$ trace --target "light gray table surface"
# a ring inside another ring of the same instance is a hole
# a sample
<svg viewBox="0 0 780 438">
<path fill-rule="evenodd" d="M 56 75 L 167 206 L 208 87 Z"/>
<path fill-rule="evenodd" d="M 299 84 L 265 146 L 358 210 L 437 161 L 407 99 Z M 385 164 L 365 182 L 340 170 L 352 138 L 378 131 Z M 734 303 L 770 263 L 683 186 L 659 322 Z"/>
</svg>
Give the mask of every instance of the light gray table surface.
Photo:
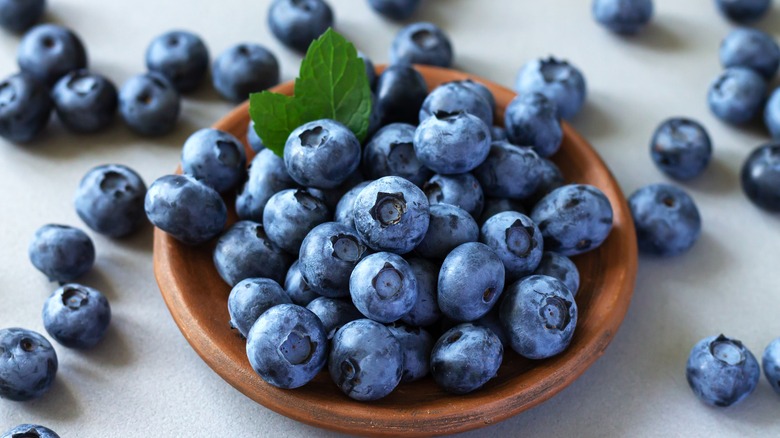
<svg viewBox="0 0 780 438">
<path fill-rule="evenodd" d="M 704 225 L 702 237 L 690 252 L 674 259 L 641 258 L 633 301 L 624 322 L 606 353 L 577 381 L 541 406 L 466 436 L 780 436 L 780 399 L 762 376 L 756 392 L 742 404 L 728 409 L 711 409 L 698 401 L 687 386 L 684 370 L 689 349 L 700 338 L 721 332 L 741 340 L 759 357 L 768 341 L 780 335 L 780 250 L 780 217 L 754 209 L 739 189 L 738 171 L 750 150 L 769 139 L 759 125 L 738 129 L 722 124 L 708 112 L 705 95 L 709 83 L 720 71 L 717 52 L 720 41 L 734 26 L 719 16 L 712 1 L 657 0 L 653 24 L 636 38 L 619 38 L 593 23 L 587 0 L 515 1 L 425 0 L 415 19 L 434 21 L 450 33 L 455 51 L 455 67 L 511 87 L 518 68 L 532 58 L 554 54 L 579 65 L 588 80 L 587 106 L 572 122 L 602 156 L 627 194 L 645 184 L 667 180 L 649 160 L 648 142 L 655 127 L 666 117 L 681 115 L 696 118 L 708 128 L 714 142 L 715 158 L 702 178 L 683 185 L 699 205 Z M 54 387 L 40 400 L 20 404 L 0 399 L 0 431 L 22 422 L 42 423 L 68 437 L 337 436 L 276 414 L 239 393 L 204 364 L 178 330 L 162 300 L 152 272 L 152 227 L 148 226 L 129 239 L 114 241 L 89 231 L 97 248 L 97 264 L 81 282 L 101 289 L 111 301 L 114 317 L 106 340 L 91 352 L 77 352 L 56 345 L 60 366 Z M 147 183 L 175 169 L 183 140 L 196 129 L 211 125 L 231 108 L 206 83 L 199 91 L 185 96 L 181 119 L 174 133 L 150 140 L 133 134 L 118 121 L 108 130 L 96 135 L 74 135 L 64 130 L 55 119 L 38 140 L 23 146 L 0 141 L 0 327 L 20 326 L 44 332 L 40 315 L 43 302 L 56 286 L 33 268 L 27 257 L 27 245 L 35 229 L 48 222 L 84 226 L 73 209 L 73 193 L 82 175 L 94 165 L 120 162 L 137 170 Z M 48 20 L 74 28 L 88 47 L 90 67 L 119 83 L 144 70 L 144 50 L 153 37 L 172 28 L 192 29 L 204 38 L 213 56 L 239 41 L 260 42 L 278 55 L 284 81 L 295 78 L 301 57 L 279 45 L 265 25 L 269 1 L 49 0 Z M 374 14 L 365 0 L 332 0 L 337 28 L 377 63 L 387 62 L 389 45 L 399 26 Z M 0 32 L 0 75 L 15 73 L 18 37 Z M 756 26 L 780 36 L 780 5 Z"/>
</svg>

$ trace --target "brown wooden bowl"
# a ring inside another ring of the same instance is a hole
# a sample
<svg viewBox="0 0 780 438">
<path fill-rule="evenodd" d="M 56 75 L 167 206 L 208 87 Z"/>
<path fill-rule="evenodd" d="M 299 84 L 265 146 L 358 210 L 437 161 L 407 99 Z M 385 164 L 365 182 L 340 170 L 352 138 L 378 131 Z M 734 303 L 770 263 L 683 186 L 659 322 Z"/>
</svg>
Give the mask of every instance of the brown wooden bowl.
<svg viewBox="0 0 780 438">
<path fill-rule="evenodd" d="M 565 123 L 562 149 L 554 157 L 568 181 L 591 184 L 600 188 L 610 200 L 614 210 L 614 229 L 600 248 L 574 258 L 581 274 L 581 286 L 576 299 L 579 309 L 579 320 L 570 347 L 557 357 L 539 361 L 527 361 L 508 349 L 497 375 L 482 388 L 468 395 L 451 395 L 438 388 L 430 377 L 413 384 L 402 384 L 386 398 L 370 403 L 354 401 L 340 392 L 325 370 L 304 387 L 293 390 L 282 390 L 265 383 L 251 368 L 245 350 L 245 343 L 228 324 L 227 299 L 231 288 L 221 279 L 212 263 L 213 244 L 193 247 L 182 244 L 158 229 L 154 232 L 154 270 L 164 299 L 175 321 L 187 340 L 208 365 L 229 383 L 247 396 L 268 408 L 293 419 L 319 427 L 348 433 L 379 436 L 426 436 L 466 431 L 498 422 L 541 403 L 556 394 L 582 374 L 605 350 L 626 314 L 634 287 L 637 265 L 637 251 L 634 227 L 626 201 L 610 171 L 589 144 Z M 515 95 L 512 91 L 474 76 L 446 69 L 417 66 L 431 88 L 448 81 L 470 78 L 486 84 L 495 95 L 497 102 L 496 120 L 502 122 L 504 109 Z M 248 104 L 244 103 L 213 126 L 244 139 L 249 119 Z M 273 91 L 292 95 L 293 82 L 276 86 Z M 234 209 L 230 221 L 235 221 Z"/>
</svg>

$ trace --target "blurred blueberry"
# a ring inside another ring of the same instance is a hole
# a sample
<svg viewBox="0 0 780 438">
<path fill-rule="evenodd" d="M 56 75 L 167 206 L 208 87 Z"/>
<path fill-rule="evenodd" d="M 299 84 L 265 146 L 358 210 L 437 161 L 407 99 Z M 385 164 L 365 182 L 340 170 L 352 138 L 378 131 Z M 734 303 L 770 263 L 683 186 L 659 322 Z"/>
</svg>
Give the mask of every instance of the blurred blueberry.
<svg viewBox="0 0 780 438">
<path fill-rule="evenodd" d="M 120 237 L 128 235 L 140 228 L 145 219 L 144 206 L 144 201 L 147 190 L 146 186 L 140 176 L 133 170 L 123 165 L 117 164 L 108 164 L 95 167 L 87 172 L 80 182 L 75 195 L 75 204 L 76 212 L 86 225 L 99 233 L 112 237 Z"/>
<path fill-rule="evenodd" d="M 467 112 L 479 118 L 488 126 L 493 126 L 493 109 L 488 101 L 472 86 L 463 85 L 466 82 L 449 82 L 436 87 L 425 99 L 420 110 L 419 118 L 420 124 L 424 121 L 435 114 L 444 113 L 450 114 L 460 112 Z M 477 84 L 472 81 L 471 84 Z"/>
<path fill-rule="evenodd" d="M 24 32 L 38 22 L 43 15 L 46 7 L 46 0 L 2 0 L 0 3 L 0 26 L 11 32 L 18 33 Z"/>
<path fill-rule="evenodd" d="M 753 392 L 757 385 L 760 377 L 759 365 L 755 357 L 740 341 L 728 338 L 722 335 L 705 338 L 698 342 L 691 350 L 686 366 L 686 378 L 695 395 L 706 404 L 719 407 L 727 407 L 740 402 Z"/>
<path fill-rule="evenodd" d="M 427 258 L 443 259 L 456 247 L 467 242 L 476 242 L 479 237 L 479 228 L 476 222 L 468 212 L 454 205 L 443 203 L 430 205 L 430 223 L 425 236 L 415 250 L 417 254 Z"/>
<path fill-rule="evenodd" d="M 671 118 L 661 123 L 654 133 L 650 145 L 651 157 L 658 168 L 670 177 L 680 180 L 690 180 L 701 174 L 706 168 L 712 158 L 712 146 L 710 138 L 705 128 L 695 120 L 684 118 Z"/>
<path fill-rule="evenodd" d="M 538 266 L 541 260 L 543 251 L 543 236 L 536 224 L 526 215 L 511 211 L 499 212 L 487 220 L 481 227 L 479 240 L 493 249 L 504 264 L 507 281 L 513 281 L 531 274 Z"/>
<path fill-rule="evenodd" d="M 119 94 L 119 112 L 125 122 L 133 131 L 146 136 L 160 136 L 171 132 L 174 128 L 179 116 L 181 101 L 179 93 L 165 77 L 157 73 L 150 72 L 136 76 L 128 80 L 121 88 Z"/>
<path fill-rule="evenodd" d="M 716 4 L 721 13 L 728 18 L 737 22 L 746 23 L 756 21 L 764 16 L 771 6 L 772 0 L 716 0 Z"/>
<path fill-rule="evenodd" d="M 53 104 L 46 86 L 30 75 L 23 73 L 18 73 L 4 79 L 0 84 L 0 135 L 9 141 L 22 143 L 30 141 L 43 130 L 49 120 Z"/>
<path fill-rule="evenodd" d="M 287 140 L 284 150 L 284 161 L 287 171 L 292 178 L 301 185 L 326 189 L 337 187 L 356 171 L 360 163 L 361 153 L 361 145 L 353 133 L 344 125 L 334 120 L 328 119 L 323 119 L 306 123 L 292 131 Z"/>
<path fill-rule="evenodd" d="M 184 174 L 189 175 L 221 193 L 231 190 L 243 179 L 246 165 L 246 158 L 243 143 L 230 133 L 212 128 L 202 128 L 189 136 L 182 147 L 181 162 Z"/>
<path fill-rule="evenodd" d="M 247 278 L 234 285 L 227 299 L 231 327 L 237 329 L 243 337 L 247 337 L 251 328 L 259 317 L 270 308 L 279 304 L 291 304 L 292 300 L 276 281 L 266 278 Z"/>
<path fill-rule="evenodd" d="M 767 90 L 767 85 L 763 77 L 754 71 L 744 67 L 732 67 L 727 69 L 716 78 L 710 86 L 708 93 L 708 105 L 713 114 L 723 121 L 734 124 L 743 124 L 754 118 L 762 108 Z"/>
<path fill-rule="evenodd" d="M 358 262 L 350 276 L 349 285 L 350 295 L 355 306 L 363 315 L 377 322 L 390 323 L 398 320 L 412 309 L 417 299 L 417 284 L 415 276 L 408 263 L 398 255 L 386 252 L 378 252 L 367 256 Z"/>
<path fill-rule="evenodd" d="M 424 64 L 444 67 L 448 67 L 452 64 L 453 52 L 449 37 L 436 25 L 429 22 L 419 22 L 407 25 L 399 30 L 392 43 L 389 56 L 391 64 Z"/>
<path fill-rule="evenodd" d="M 416 302 L 410 311 L 400 319 L 401 321 L 412 326 L 428 326 L 438 321 L 441 316 L 441 312 L 438 306 L 437 295 L 437 286 L 439 270 L 439 266 L 431 261 L 420 257 L 414 257 L 407 260 L 417 281 L 418 294 Z"/>
<path fill-rule="evenodd" d="M 533 275 L 544 275 L 556 278 L 565 284 L 574 297 L 576 296 L 579 289 L 580 281 L 580 276 L 577 266 L 567 257 L 557 253 L 545 251 L 539 264 Z"/>
<path fill-rule="evenodd" d="M 766 378 L 776 393 L 780 394 L 780 338 L 776 338 L 765 348 L 762 358 L 762 366 Z"/>
<path fill-rule="evenodd" d="M 780 139 L 780 88 L 776 88 L 771 94 L 766 104 L 763 116 L 766 127 L 769 131 L 773 139 Z"/>
<path fill-rule="evenodd" d="M 27 437 L 34 438 L 60 438 L 60 436 L 50 429 L 44 426 L 29 424 L 21 424 L 3 433 L 0 438 L 23 438 Z M 24 1 L 20 2 L 24 4 Z"/>
<path fill-rule="evenodd" d="M 515 90 L 521 95 L 539 92 L 555 103 L 559 118 L 570 119 L 578 113 L 584 104 L 587 92 L 585 79 L 580 70 L 566 61 L 557 59 L 552 56 L 547 59 L 539 59 L 531 61 L 521 68 L 516 79 Z"/>
<path fill-rule="evenodd" d="M 461 245 L 452 250 L 444 260 L 440 270 L 438 282 L 438 301 L 440 309 L 444 315 L 456 321 L 472 321 L 481 317 L 489 311 L 498 300 L 504 289 L 505 269 L 501 259 L 492 248 L 482 243 L 476 242 L 469 242 Z"/>
<path fill-rule="evenodd" d="M 51 94 L 58 117 L 65 127 L 75 132 L 84 133 L 94 132 L 105 128 L 113 121 L 118 105 L 118 94 L 115 85 L 104 76 L 83 69 L 72 71 L 64 76 L 55 84 Z"/>
<path fill-rule="evenodd" d="M 88 61 L 85 49 L 79 37 L 71 30 L 59 25 L 51 24 L 41 24 L 32 28 L 23 36 L 18 47 L 17 56 L 17 61 L 22 72 L 27 73 L 49 86 L 53 85 L 61 77 L 73 70 L 86 68 Z"/>
<path fill-rule="evenodd" d="M 207 47 L 201 38 L 192 32 L 180 30 L 173 30 L 165 33 L 153 39 L 146 51 L 145 58 L 147 69 L 152 72 L 157 72 L 165 76 L 180 93 L 192 91 L 197 88 L 206 76 L 209 64 L 209 55 Z"/>
<path fill-rule="evenodd" d="M 414 150 L 413 141 L 416 127 L 405 123 L 392 123 L 381 128 L 366 145 L 363 151 L 363 167 L 365 175 L 370 178 L 375 179 L 385 176 L 400 176 L 420 187 L 434 173 L 419 161 Z"/>
<path fill-rule="evenodd" d="M 487 86 L 482 83 L 475 80 L 469 79 L 464 79 L 453 82 L 470 89 L 478 94 L 484 98 L 488 103 L 494 115 L 496 111 L 496 102 L 495 97 L 492 92 Z M 489 125 L 492 125 L 493 121 L 491 118 Z"/>
<path fill-rule="evenodd" d="M 423 76 L 411 66 L 405 65 L 391 65 L 379 76 L 376 87 L 376 100 L 374 105 L 382 117 L 380 125 L 384 126 L 396 122 L 400 123 L 417 124 L 419 120 L 419 110 L 428 93 L 428 89 Z"/>
<path fill-rule="evenodd" d="M 52 281 L 63 282 L 72 281 L 86 273 L 92 268 L 95 258 L 95 249 L 92 241 L 87 234 L 80 229 L 65 225 L 47 224 L 36 230 L 28 248 L 28 254 L 32 264 Z"/>
<path fill-rule="evenodd" d="M 289 47 L 300 52 L 306 52 L 310 44 L 335 23 L 331 7 L 324 0 L 275 0 L 270 6 L 268 14 L 268 25 L 274 35 L 280 42 Z"/>
<path fill-rule="evenodd" d="M 314 313 L 320 319 L 323 324 L 326 335 L 329 340 L 334 336 L 337 330 L 347 323 L 364 317 L 351 301 L 343 299 L 323 297 L 317 297 L 306 305 L 306 308 Z"/>
<path fill-rule="evenodd" d="M 364 65 L 370 88 L 374 90 L 376 85 L 377 75 L 374 64 L 370 58 L 366 56 L 363 52 L 358 51 L 357 55 L 364 61 Z"/>
<path fill-rule="evenodd" d="M 296 182 L 288 175 L 282 158 L 269 149 L 263 149 L 255 155 L 249 166 L 247 180 L 239 191 L 236 198 L 236 211 L 239 218 L 261 222 L 265 206 L 270 197 L 282 190 L 294 187 Z"/>
<path fill-rule="evenodd" d="M 406 20 L 412 16 L 420 3 L 420 0 L 368 0 L 368 4 L 378 13 L 389 19 L 399 21 Z"/>
<path fill-rule="evenodd" d="M 251 221 L 239 221 L 234 224 L 219 238 L 213 253 L 214 264 L 222 279 L 232 287 L 244 279 L 257 277 L 268 278 L 280 283 L 284 281 L 285 274 L 293 261 L 291 257 L 269 239 L 262 225 Z"/>
<path fill-rule="evenodd" d="M 532 147 L 537 154 L 542 157 L 549 157 L 557 152 L 563 140 L 563 132 L 560 122 L 557 117 L 555 103 L 540 93 L 530 93 L 518 96 L 513 99 L 505 110 L 505 124 L 507 138 L 511 144 Z"/>
<path fill-rule="evenodd" d="M 16 401 L 27 401 L 39 398 L 49 390 L 55 378 L 58 367 L 58 361 L 56 353 L 51 344 L 42 336 L 36 332 L 20 328 L 0 329 L 0 398 Z"/>
<path fill-rule="evenodd" d="M 486 196 L 493 197 L 516 199 L 522 199 L 532 195 L 538 188 L 540 172 L 539 162 L 541 158 L 529 147 L 519 147 L 504 141 L 499 141 L 491 144 L 487 158 L 473 172 Z"/>
<path fill-rule="evenodd" d="M 431 373 L 436 383 L 446 391 L 457 394 L 466 394 L 482 387 L 491 379 L 495 377 L 503 359 L 503 347 L 499 339 L 490 329 L 469 323 L 465 323 L 456 326 L 447 331 L 436 341 L 431 354 Z"/>
<path fill-rule="evenodd" d="M 742 166 L 741 175 L 741 183 L 743 191 L 754 204 L 770 212 L 780 212 L 780 143 L 776 142 L 764 145 L 755 149 L 748 157 Z"/>
<path fill-rule="evenodd" d="M 720 61 L 724 68 L 737 67 L 746 67 L 754 70 L 769 81 L 774 77 L 780 64 L 780 48 L 772 36 L 757 29 L 739 28 L 732 31 L 722 42 L 720 48 Z"/>
<path fill-rule="evenodd" d="M 329 297 L 345 297 L 349 295 L 349 285 L 350 275 L 359 261 L 367 254 L 368 250 L 352 227 L 337 222 L 326 222 L 312 229 L 303 241 L 299 254 L 299 268 L 305 281 L 314 292 Z"/>
<path fill-rule="evenodd" d="M 503 141 L 507 141 L 507 134 L 506 129 L 500 126 L 492 126 L 491 129 L 491 138 L 492 142 Z"/>
<path fill-rule="evenodd" d="M 614 32 L 622 34 L 632 34 L 636 33 L 643 27 L 648 24 L 652 17 L 653 13 L 653 4 L 652 0 L 594 0 L 592 6 L 592 12 L 595 19 L 599 24 Z"/>
<path fill-rule="evenodd" d="M 659 183 L 645 186 L 634 192 L 628 199 L 629 205 L 634 222 L 640 251 L 661 256 L 674 256 L 685 252 L 692 247 L 699 237 L 701 232 L 701 219 L 697 208 L 693 200 L 685 191 L 672 185 Z"/>
<path fill-rule="evenodd" d="M 111 319 L 111 311 L 109 303 L 105 296 L 95 289 L 75 283 L 66 284 L 54 291 L 44 304 L 43 311 L 43 324 L 49 335 L 62 345 L 69 348 L 86 349 L 93 348 L 104 338 Z"/>
<path fill-rule="evenodd" d="M 258 153 L 266 147 L 257 133 L 255 129 L 255 121 L 250 119 L 247 129 L 246 139 L 248 144 L 252 150 L 256 153 Z"/>
<path fill-rule="evenodd" d="M 323 200 L 313 194 L 311 190 L 300 188 L 298 189 L 289 189 L 278 192 L 270 198 L 264 209 L 263 218 L 263 226 L 270 240 L 289 253 L 297 256 L 302 242 L 311 229 L 324 222 L 329 221 L 331 214 Z"/>
<path fill-rule="evenodd" d="M 258 44 L 242 43 L 230 47 L 215 59 L 212 66 L 212 79 L 214 87 L 223 98 L 235 102 L 240 102 L 249 98 L 250 93 L 259 92 L 279 84 L 280 69 L 277 59 L 269 50 Z"/>
<path fill-rule="evenodd" d="M 419 160 L 427 167 L 440 174 L 456 174 L 468 172 L 480 165 L 486 158 L 490 150 L 491 137 L 490 128 L 479 118 L 469 113 L 461 112 L 452 113 L 440 112 L 422 122 L 417 128 L 414 139 L 414 150 Z"/>
</svg>

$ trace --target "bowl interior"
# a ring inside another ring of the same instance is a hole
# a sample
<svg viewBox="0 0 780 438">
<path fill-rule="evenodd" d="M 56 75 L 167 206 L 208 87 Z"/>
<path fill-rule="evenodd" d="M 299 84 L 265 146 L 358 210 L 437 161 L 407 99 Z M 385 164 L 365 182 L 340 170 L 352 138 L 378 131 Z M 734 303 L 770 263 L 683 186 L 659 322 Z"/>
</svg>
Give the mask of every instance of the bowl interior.
<svg viewBox="0 0 780 438">
<path fill-rule="evenodd" d="M 186 339 L 209 366 L 228 382 L 250 398 L 279 413 L 311 425 L 348 433 L 393 436 L 421 436 L 459 432 L 484 426 L 507 418 L 547 400 L 575 380 L 602 354 L 621 323 L 629 305 L 637 269 L 637 251 L 633 223 L 623 194 L 607 167 L 587 142 L 565 123 L 562 148 L 553 158 L 569 182 L 593 184 L 602 190 L 610 200 L 614 210 L 614 228 L 601 248 L 573 258 L 581 273 L 581 286 L 576 299 L 579 309 L 579 321 L 570 347 L 559 356 L 539 361 L 527 361 L 508 349 L 497 376 L 481 389 L 466 395 L 451 395 L 438 388 L 430 377 L 413 384 L 401 384 L 389 397 L 370 403 L 354 401 L 342 394 L 324 370 L 310 383 L 299 389 L 283 390 L 267 384 L 252 370 L 245 353 L 245 343 L 228 324 L 227 298 L 231 289 L 219 276 L 212 262 L 213 242 L 196 248 L 181 244 L 157 228 L 154 234 L 154 265 L 156 278 L 167 306 Z M 445 82 L 469 78 L 486 84 L 495 95 L 497 102 L 496 121 L 503 121 L 504 109 L 515 95 L 510 90 L 468 74 L 439 68 L 418 66 L 430 89 Z M 246 102 L 214 125 L 244 140 L 249 119 Z M 284 83 L 272 91 L 292 95 L 293 83 Z M 236 221 L 232 198 L 225 200 L 231 211 L 230 222 Z"/>
</svg>

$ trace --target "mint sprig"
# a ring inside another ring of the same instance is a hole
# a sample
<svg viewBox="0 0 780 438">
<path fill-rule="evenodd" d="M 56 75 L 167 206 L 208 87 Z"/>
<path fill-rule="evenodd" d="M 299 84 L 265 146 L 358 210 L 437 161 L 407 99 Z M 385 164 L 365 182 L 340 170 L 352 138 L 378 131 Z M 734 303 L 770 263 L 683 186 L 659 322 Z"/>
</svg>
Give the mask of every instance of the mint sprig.
<svg viewBox="0 0 780 438">
<path fill-rule="evenodd" d="M 328 118 L 340 122 L 347 126 L 361 142 L 367 134 L 372 101 L 371 92 L 363 60 L 358 56 L 354 45 L 332 29 L 328 29 L 323 35 L 311 44 L 302 62 L 292 97 L 266 91 L 251 94 L 249 111 L 257 133 L 266 147 L 279 156 L 283 156 L 284 146 L 291 132 L 305 122 Z"/>
</svg>

